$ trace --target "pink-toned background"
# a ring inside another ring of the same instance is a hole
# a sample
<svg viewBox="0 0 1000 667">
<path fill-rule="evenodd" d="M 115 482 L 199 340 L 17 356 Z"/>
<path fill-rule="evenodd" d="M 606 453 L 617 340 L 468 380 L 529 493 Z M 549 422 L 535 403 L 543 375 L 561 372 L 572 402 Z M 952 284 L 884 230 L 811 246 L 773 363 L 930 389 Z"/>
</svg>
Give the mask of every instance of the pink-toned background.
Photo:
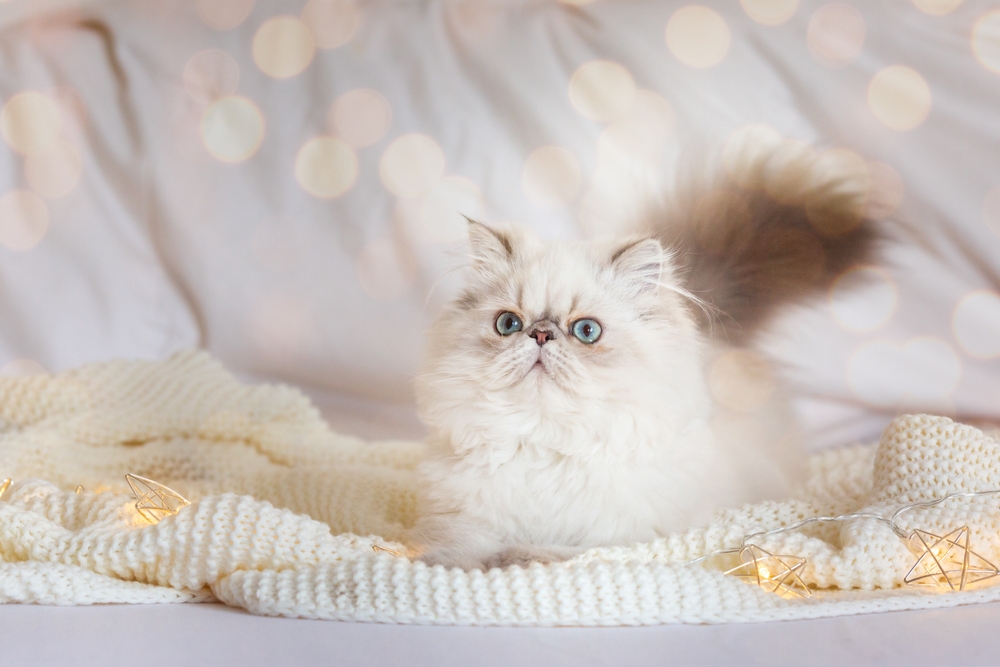
<svg viewBox="0 0 1000 667">
<path fill-rule="evenodd" d="M 113 0 L 84 2 L 6 0 L 0 14 L 0 374 L 52 371 L 118 357 L 162 358 L 187 346 L 205 346 L 246 379 L 277 379 L 303 386 L 337 427 L 364 435 L 419 435 L 411 389 L 428 323 L 459 283 L 464 214 L 490 222 L 521 221 L 547 237 L 581 237 L 616 229 L 642 194 L 659 191 L 683 165 L 682 151 L 724 152 L 727 142 L 748 138 L 808 141 L 830 159 L 864 171 L 872 185 L 872 215 L 905 220 L 910 227 L 879 267 L 858 267 L 844 276 L 827 299 L 788 315 L 765 346 L 774 368 L 792 381 L 813 449 L 876 437 L 893 413 L 924 409 L 974 419 L 1000 416 L 1000 3 L 968 0 L 827 3 L 810 0 L 744 0 L 687 5 L 659 0 L 366 0 Z"/>
</svg>

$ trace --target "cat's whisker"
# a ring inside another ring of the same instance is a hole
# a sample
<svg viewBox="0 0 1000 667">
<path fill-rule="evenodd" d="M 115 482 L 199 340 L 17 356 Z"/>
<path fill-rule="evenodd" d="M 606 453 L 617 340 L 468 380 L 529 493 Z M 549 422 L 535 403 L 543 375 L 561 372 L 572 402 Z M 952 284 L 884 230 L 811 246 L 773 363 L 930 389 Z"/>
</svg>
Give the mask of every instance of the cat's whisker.
<svg viewBox="0 0 1000 667">
<path fill-rule="evenodd" d="M 719 309 L 694 294 L 688 290 L 680 286 L 662 282 L 652 277 L 643 278 L 643 282 L 663 288 L 673 292 L 693 303 L 705 314 L 709 324 L 710 330 L 714 330 L 714 326 L 722 312 Z"/>
<path fill-rule="evenodd" d="M 523 365 L 518 359 L 507 359 L 505 366 L 501 368 L 497 376 L 481 389 L 477 397 L 475 402 L 478 402 L 483 396 L 496 382 L 507 378 L 517 371 L 520 366 Z M 524 353 L 520 353 L 518 356 L 525 357 Z M 512 356 L 508 354 L 507 357 Z"/>
<path fill-rule="evenodd" d="M 436 371 L 429 371 L 414 376 L 411 373 L 411 377 L 425 377 L 439 375 L 454 375 L 462 372 L 469 367 L 462 367 L 451 371 L 444 370 Z M 488 362 L 481 362 L 473 366 L 473 368 L 484 368 L 488 366 Z M 456 355 L 456 359 L 460 359 L 465 353 L 461 355 Z"/>
<path fill-rule="evenodd" d="M 446 278 L 457 271 L 465 268 L 464 264 L 456 266 L 449 269 L 443 273 L 431 284 L 431 288 L 427 292 L 427 296 L 424 300 L 424 307 L 426 308 L 431 301 L 431 296 L 433 296 L 434 292 L 443 281 Z"/>
<path fill-rule="evenodd" d="M 467 356 L 474 353 L 473 349 L 455 354 L 452 358 L 453 361 L 461 360 Z M 448 371 L 429 371 L 424 373 L 420 373 L 417 377 L 428 375 L 440 375 L 450 372 Z M 479 364 L 480 367 L 485 367 L 489 363 L 484 361 Z"/>
<path fill-rule="evenodd" d="M 585 377 L 583 371 L 578 362 L 569 355 L 560 351 L 549 355 L 547 365 L 549 372 L 549 376 L 561 386 L 565 391 L 571 391 L 574 384 L 585 381 Z"/>
<path fill-rule="evenodd" d="M 415 374 L 407 373 L 406 375 L 412 379 L 420 380 L 436 376 L 453 375 L 462 371 L 460 369 L 455 371 L 432 371 Z"/>
<path fill-rule="evenodd" d="M 439 371 L 421 374 L 413 377 L 418 381 L 429 386 L 439 386 L 457 377 L 463 380 L 474 381 L 489 375 L 491 364 L 487 363 L 481 363 L 475 365 L 463 367 L 450 371 Z"/>
<path fill-rule="evenodd" d="M 499 375 L 481 389 L 474 402 L 478 402 L 483 396 L 497 380 L 503 377 L 503 374 Z"/>
<path fill-rule="evenodd" d="M 475 381 L 488 376 L 490 372 L 489 369 L 490 365 L 485 363 L 469 368 L 459 369 L 449 373 L 441 372 L 437 374 L 445 376 L 432 381 L 421 377 L 417 378 L 423 380 L 428 384 L 436 386 L 441 384 L 457 376 L 465 380 Z M 469 371 L 485 371 L 478 375 L 469 374 Z"/>
</svg>

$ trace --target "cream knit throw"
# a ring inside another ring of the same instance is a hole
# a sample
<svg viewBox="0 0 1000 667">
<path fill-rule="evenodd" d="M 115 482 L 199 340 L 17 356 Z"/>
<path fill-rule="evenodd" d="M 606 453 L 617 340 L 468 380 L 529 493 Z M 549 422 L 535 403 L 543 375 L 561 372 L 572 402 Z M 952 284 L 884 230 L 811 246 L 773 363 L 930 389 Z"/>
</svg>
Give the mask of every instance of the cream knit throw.
<svg viewBox="0 0 1000 667">
<path fill-rule="evenodd" d="M 705 553 L 737 544 L 745 534 L 787 525 L 806 517 L 865 509 L 887 515 L 898 505 L 955 492 L 1000 488 L 1000 443 L 976 429 L 940 417 L 904 416 L 888 428 L 878 448 L 852 448 L 814 456 L 809 481 L 798 498 L 722 512 L 709 526 L 637 546 L 593 550 L 567 563 L 471 573 L 426 567 L 372 546 L 404 550 L 396 541 L 415 515 L 412 469 L 421 456 L 421 445 L 401 442 L 367 443 L 331 432 L 303 394 L 284 386 L 242 386 L 206 353 L 189 352 L 163 362 L 118 362 L 89 366 L 59 375 L 0 379 L 0 476 L 15 479 L 0 501 L 0 601 L 63 604 L 182 602 L 216 599 L 264 615 L 407 623 L 530 625 L 605 625 L 774 620 L 944 606 L 1000 599 L 1000 586 L 957 593 L 938 593 L 901 585 L 914 559 L 901 540 L 877 520 L 861 519 L 776 535 L 757 543 L 769 552 L 807 557 L 803 580 L 821 589 L 810 599 L 787 600 L 709 568 L 683 564 Z M 902 526 L 942 533 L 967 524 L 972 528 L 973 550 L 1000 563 L 1000 497 L 978 500 L 958 500 L 907 514 Z M 127 471 L 157 480 L 189 498 L 194 504 L 152 526 L 138 515 L 123 476 Z"/>
</svg>

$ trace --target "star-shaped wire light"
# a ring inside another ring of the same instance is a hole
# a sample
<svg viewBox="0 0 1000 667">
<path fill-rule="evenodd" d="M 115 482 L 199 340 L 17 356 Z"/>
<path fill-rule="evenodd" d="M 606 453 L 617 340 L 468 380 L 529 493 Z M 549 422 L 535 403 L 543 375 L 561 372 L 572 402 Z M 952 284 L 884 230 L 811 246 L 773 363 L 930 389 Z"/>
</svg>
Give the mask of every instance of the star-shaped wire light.
<svg viewBox="0 0 1000 667">
<path fill-rule="evenodd" d="M 927 585 L 949 590 L 961 591 L 972 585 L 1000 575 L 1000 569 L 969 548 L 969 526 L 964 526 L 942 537 L 922 530 L 914 530 L 909 537 L 907 546 L 918 559 L 904 578 L 904 582 L 909 585 Z"/>
<path fill-rule="evenodd" d="M 396 550 L 391 549 L 383 545 L 379 544 L 372 544 L 371 547 L 373 551 L 377 553 L 382 552 L 386 552 L 398 557 L 402 557 L 404 555 L 402 553 Z"/>
<path fill-rule="evenodd" d="M 783 555 L 774 555 L 754 545 L 748 545 L 741 549 L 739 556 L 741 564 L 725 572 L 725 574 L 734 576 L 759 586 L 784 598 L 811 597 L 812 593 L 797 574 L 806 564 L 806 558 Z"/>
<path fill-rule="evenodd" d="M 172 489 L 152 480 L 133 474 L 126 474 L 126 479 L 136 499 L 135 508 L 144 518 L 152 524 L 156 524 L 164 517 L 176 514 L 180 508 L 191 503 Z"/>
</svg>

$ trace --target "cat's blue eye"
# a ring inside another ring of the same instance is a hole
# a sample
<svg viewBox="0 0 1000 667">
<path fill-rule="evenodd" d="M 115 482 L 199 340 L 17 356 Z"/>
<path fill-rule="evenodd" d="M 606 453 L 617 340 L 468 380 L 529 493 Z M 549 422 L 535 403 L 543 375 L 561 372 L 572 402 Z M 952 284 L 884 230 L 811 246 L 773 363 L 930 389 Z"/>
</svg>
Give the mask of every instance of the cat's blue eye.
<svg viewBox="0 0 1000 667">
<path fill-rule="evenodd" d="M 507 336 L 522 330 L 523 324 L 520 318 L 514 312 L 505 311 L 499 315 L 495 323 L 496 331 L 503 336 Z"/>
<path fill-rule="evenodd" d="M 571 326 L 571 333 L 582 342 L 586 344 L 593 344 L 601 337 L 602 331 L 602 327 L 596 320 L 586 318 L 575 321 Z"/>
</svg>

